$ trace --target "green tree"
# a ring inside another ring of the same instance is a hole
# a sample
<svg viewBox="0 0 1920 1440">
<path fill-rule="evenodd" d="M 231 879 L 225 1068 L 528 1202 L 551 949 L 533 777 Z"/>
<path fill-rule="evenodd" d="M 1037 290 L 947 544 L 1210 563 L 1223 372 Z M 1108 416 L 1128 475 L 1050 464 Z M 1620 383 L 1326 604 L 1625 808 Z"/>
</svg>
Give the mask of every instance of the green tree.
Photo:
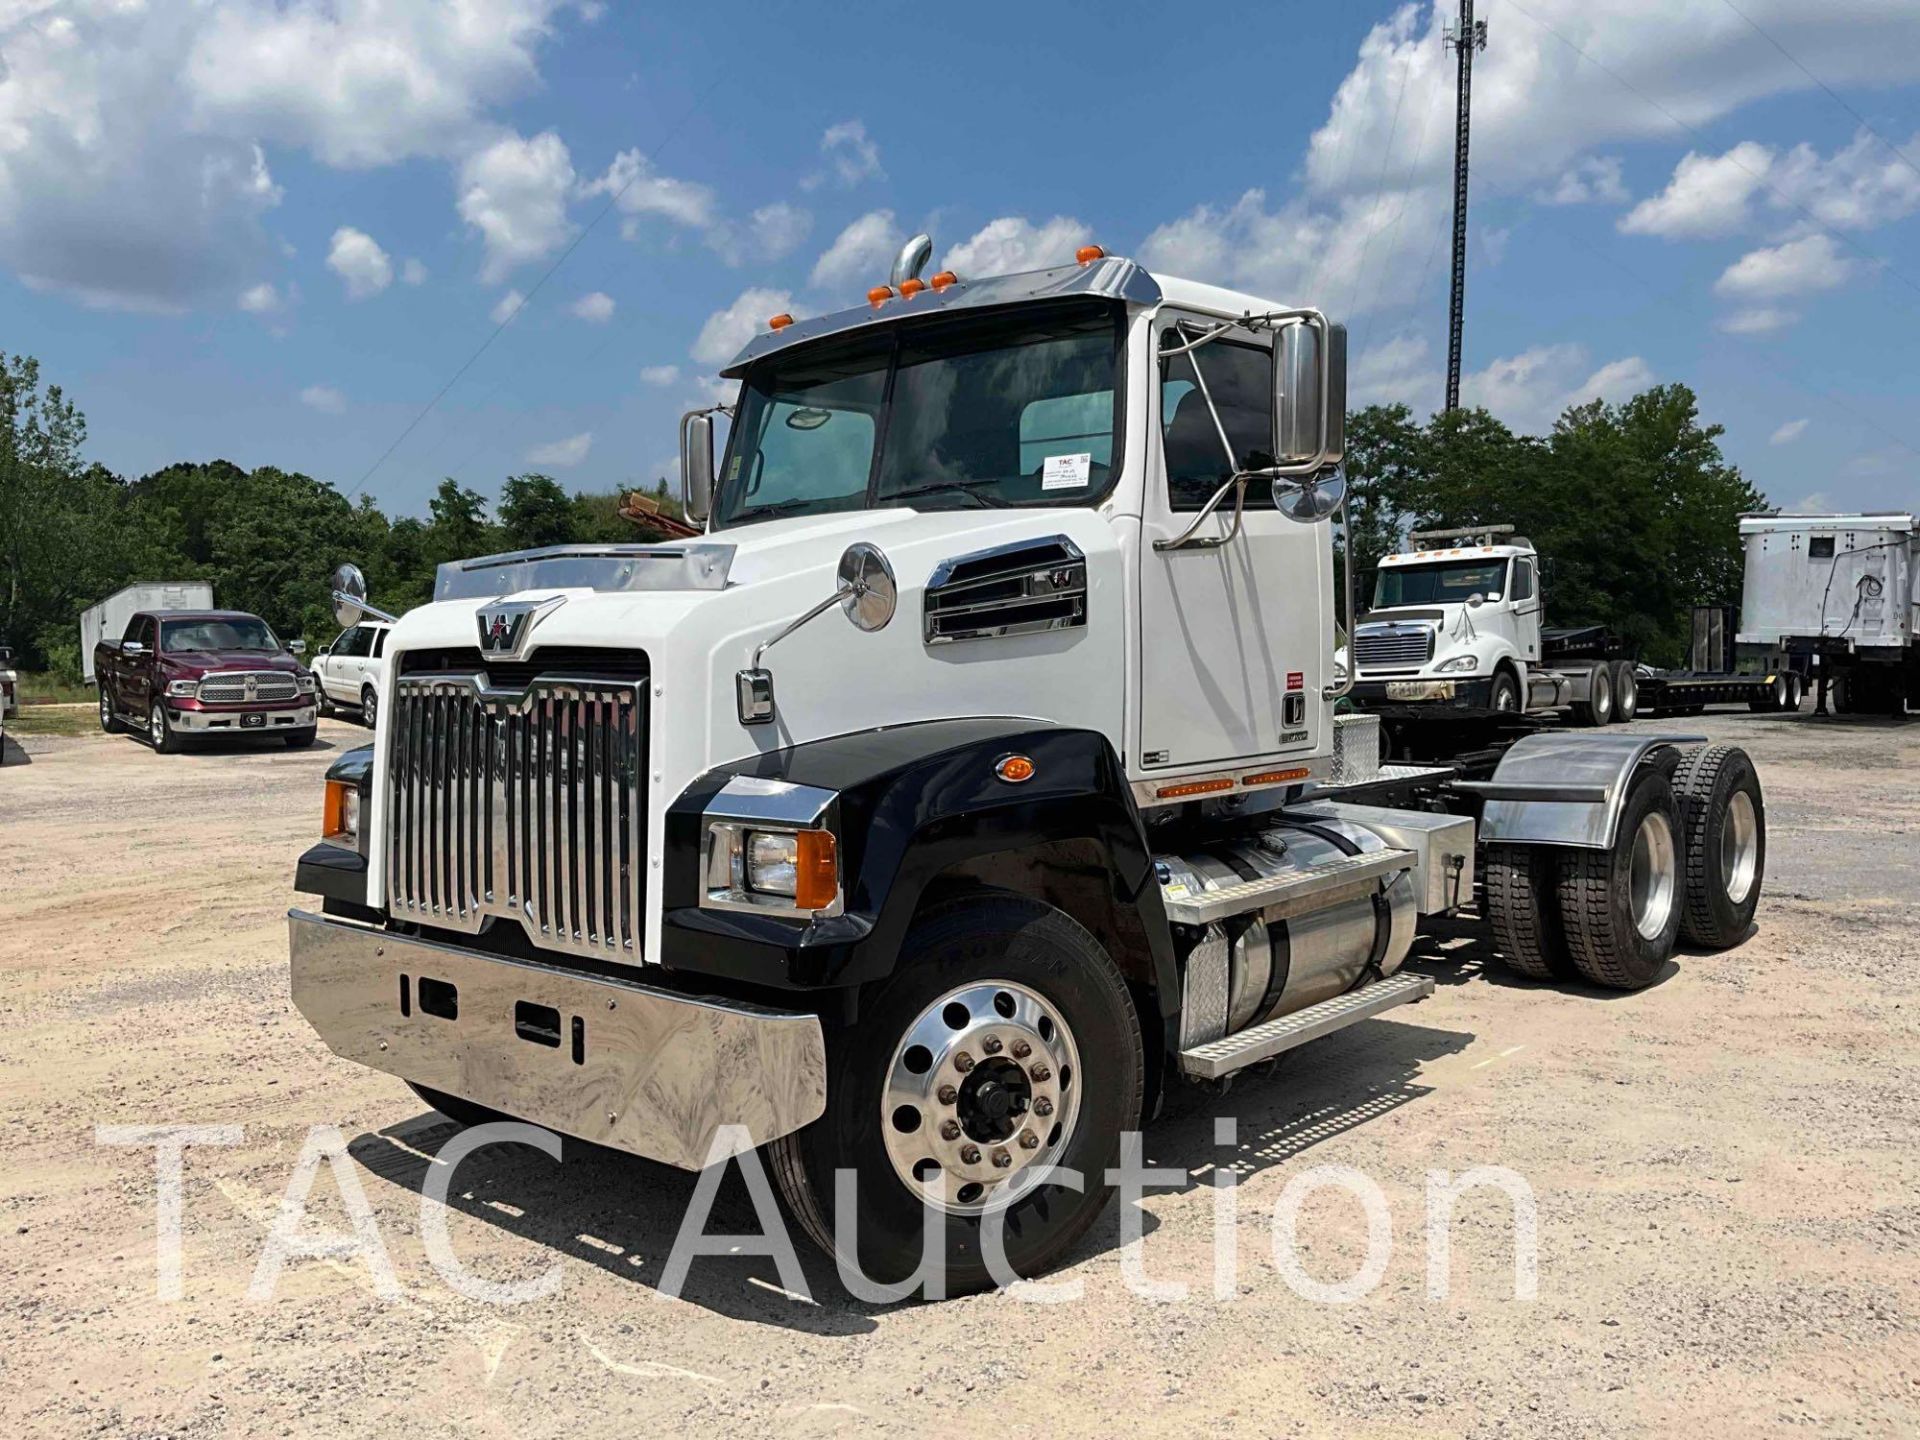
<svg viewBox="0 0 1920 1440">
<path fill-rule="evenodd" d="M 554 479 L 544 474 L 530 473 L 510 477 L 503 483 L 498 512 L 506 546 L 510 549 L 522 549 L 573 543 L 577 538 L 578 518 L 573 501 Z"/>
</svg>

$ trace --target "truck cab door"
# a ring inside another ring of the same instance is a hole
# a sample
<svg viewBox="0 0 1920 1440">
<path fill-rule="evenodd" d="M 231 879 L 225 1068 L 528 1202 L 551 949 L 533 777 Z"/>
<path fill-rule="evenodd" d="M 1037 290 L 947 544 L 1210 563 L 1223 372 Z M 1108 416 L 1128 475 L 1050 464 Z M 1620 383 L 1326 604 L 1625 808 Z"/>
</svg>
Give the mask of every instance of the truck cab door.
<svg viewBox="0 0 1920 1440">
<path fill-rule="evenodd" d="M 1182 356 L 1163 355 L 1218 320 L 1169 311 L 1155 325 L 1156 373 L 1149 378 L 1149 435 L 1141 525 L 1138 738 L 1128 768 L 1138 774 L 1230 767 L 1314 753 L 1326 745 L 1319 694 L 1332 645 L 1330 554 L 1321 528 L 1292 522 L 1273 507 L 1269 481 L 1249 481 L 1242 524 L 1223 544 L 1174 546 L 1212 494 L 1235 471 L 1271 464 L 1274 383 L 1271 337 L 1236 330 Z M 1217 541 L 1234 530 L 1231 491 L 1192 539 Z"/>
<path fill-rule="evenodd" d="M 1542 603 L 1535 560 L 1519 557 L 1512 561 L 1509 582 L 1515 628 L 1514 643 L 1517 651 L 1531 667 L 1539 665 L 1541 653 Z"/>
<path fill-rule="evenodd" d="M 157 663 L 158 623 L 152 615 L 136 614 L 129 621 L 121 639 L 122 651 L 111 671 L 108 682 L 113 684 L 115 703 L 122 712 L 136 717 L 144 724 L 148 713 L 152 674 Z M 142 647 L 143 653 L 127 657 L 124 649 L 130 641 Z"/>
</svg>

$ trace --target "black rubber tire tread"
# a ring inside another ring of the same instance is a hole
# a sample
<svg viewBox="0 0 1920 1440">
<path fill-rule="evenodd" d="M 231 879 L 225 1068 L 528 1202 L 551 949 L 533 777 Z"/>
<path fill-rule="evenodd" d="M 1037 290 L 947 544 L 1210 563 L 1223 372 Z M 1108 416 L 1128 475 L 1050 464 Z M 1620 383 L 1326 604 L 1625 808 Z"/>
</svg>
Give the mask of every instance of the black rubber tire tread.
<svg viewBox="0 0 1920 1440">
<path fill-rule="evenodd" d="M 1060 964 L 1074 966 L 1122 1024 L 1127 1051 L 1114 1056 L 1091 1034 L 1079 1036 L 1083 1068 L 1098 1062 L 1110 1076 L 1131 1076 L 1130 1089 L 1111 1093 L 1118 1123 L 1079 1167 L 1086 1181 L 1084 1195 L 1049 1186 L 1016 1202 L 1009 1215 L 1031 1212 L 1038 1246 L 1020 1244 L 1012 1223 L 1006 1233 L 1009 1264 L 1024 1277 L 1044 1273 L 1073 1247 L 1104 1211 L 1112 1195 L 1103 1173 L 1117 1162 L 1119 1132 L 1140 1128 L 1145 1091 L 1145 1053 L 1138 1014 L 1124 978 L 1097 939 L 1069 916 L 1042 903 L 1007 891 L 977 891 L 945 900 L 919 917 L 901 949 L 901 967 L 864 1000 L 858 1027 L 829 1032 L 828 1111 L 820 1120 L 765 1147 L 777 1189 L 793 1220 L 830 1258 L 834 1253 L 831 1207 L 817 1177 L 848 1163 L 882 1177 L 897 1213 L 886 1214 L 870 1181 L 862 1180 L 858 1260 L 864 1273 L 880 1284 L 901 1280 L 919 1264 L 921 1203 L 902 1188 L 884 1155 L 847 1151 L 858 1122 L 835 1108 L 860 1105 L 893 1048 L 895 1025 L 903 1029 L 925 1004 L 981 967 L 966 950 L 999 935 L 1019 940 L 1029 949 L 1038 938 Z M 993 1288 L 993 1278 L 977 1255 L 977 1220 L 950 1218 L 945 1294 L 955 1296 Z M 1076 1150 L 1089 1132 L 1084 1123 L 1069 1145 Z M 880 1235 L 881 1224 L 891 1224 L 903 1233 Z M 1003 956 L 984 962 L 988 967 L 1013 963 Z M 1046 1212 L 1058 1206 L 1059 1220 Z"/>
<path fill-rule="evenodd" d="M 1511 971 L 1527 978 L 1545 981 L 1568 978 L 1573 968 L 1555 906 L 1555 868 L 1553 852 L 1542 846 L 1488 845 L 1484 878 L 1488 915 L 1500 961 Z"/>
<path fill-rule="evenodd" d="M 1745 938 L 1757 906 L 1764 879 L 1766 847 L 1765 810 L 1755 767 L 1742 747 L 1715 744 L 1686 752 L 1672 778 L 1672 788 L 1681 812 L 1684 841 L 1684 898 L 1680 934 L 1689 944 L 1717 950 L 1730 948 Z M 1713 825 L 1713 806 L 1724 806 L 1726 799 L 1750 777 L 1759 835 L 1755 880 L 1745 901 L 1737 907 L 1727 901 L 1718 865 L 1718 834 Z M 1724 778 L 1727 784 L 1727 797 L 1716 795 Z"/>
<path fill-rule="evenodd" d="M 1525 709 L 1525 697 L 1517 678 L 1510 669 L 1502 668 L 1496 671 L 1489 692 L 1489 708 L 1496 713 L 1505 714 L 1521 714 Z M 1503 683 L 1513 694 L 1514 702 L 1511 711 L 1501 711 L 1496 702 L 1497 695 Z"/>
<path fill-rule="evenodd" d="M 1604 712 L 1597 702 L 1575 702 L 1570 708 L 1574 722 L 1583 727 L 1596 727 L 1609 723 L 1613 714 L 1611 669 L 1605 662 L 1598 662 L 1592 667 L 1589 694 L 1594 694 L 1600 684 L 1604 683 L 1607 699 Z"/>
<path fill-rule="evenodd" d="M 1613 709 L 1611 719 L 1612 723 L 1629 723 L 1638 717 L 1639 711 L 1639 693 L 1638 680 L 1633 660 L 1618 660 L 1610 666 L 1613 689 Z M 1634 698 L 1630 709 L 1622 705 L 1623 681 L 1631 687 Z"/>
<path fill-rule="evenodd" d="M 1647 768 L 1632 780 L 1613 846 L 1606 849 L 1568 848 L 1559 854 L 1558 906 L 1572 964 L 1581 977 L 1602 988 L 1636 991 L 1651 983 L 1672 951 L 1685 898 L 1677 895 L 1667 934 L 1649 943 L 1620 923 L 1619 891 L 1634 835 L 1642 818 L 1642 800 L 1650 789 L 1656 796 L 1654 804 L 1666 807 L 1677 851 L 1684 843 L 1684 828 L 1666 775 Z M 1684 882 L 1684 862 L 1676 853 L 1676 882 Z"/>
</svg>

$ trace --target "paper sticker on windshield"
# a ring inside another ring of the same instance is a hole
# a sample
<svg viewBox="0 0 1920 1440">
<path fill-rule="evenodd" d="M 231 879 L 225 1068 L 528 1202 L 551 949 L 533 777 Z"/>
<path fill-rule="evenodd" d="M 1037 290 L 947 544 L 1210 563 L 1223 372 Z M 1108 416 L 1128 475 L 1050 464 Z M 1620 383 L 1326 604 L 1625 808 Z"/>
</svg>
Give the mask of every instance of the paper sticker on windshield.
<svg viewBox="0 0 1920 1440">
<path fill-rule="evenodd" d="M 1043 491 L 1085 487 L 1090 483 L 1091 452 L 1081 453 L 1046 457 L 1043 463 L 1041 486 Z"/>
</svg>

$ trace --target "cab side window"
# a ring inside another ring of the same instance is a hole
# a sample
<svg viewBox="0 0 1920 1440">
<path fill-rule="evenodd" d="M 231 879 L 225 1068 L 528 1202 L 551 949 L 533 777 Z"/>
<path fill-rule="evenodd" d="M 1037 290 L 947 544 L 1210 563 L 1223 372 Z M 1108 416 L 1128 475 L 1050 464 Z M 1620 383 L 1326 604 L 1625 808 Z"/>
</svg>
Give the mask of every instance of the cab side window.
<svg viewBox="0 0 1920 1440">
<path fill-rule="evenodd" d="M 1532 600 L 1535 592 L 1533 562 L 1526 560 L 1515 560 L 1513 567 L 1511 598 L 1515 603 Z"/>
<path fill-rule="evenodd" d="M 1176 511 L 1197 510 L 1237 469 L 1258 469 L 1273 465 L 1273 360 L 1270 348 L 1221 338 L 1187 353 L 1162 359 L 1162 429 L 1170 508 Z M 1248 484 L 1246 508 L 1272 508 L 1271 485 L 1262 480 Z M 1176 330 L 1168 332 L 1162 346 L 1193 337 Z M 1231 465 L 1221 439 L 1222 428 L 1233 452 Z M 1218 427 L 1206 403 L 1209 393 L 1219 417 Z"/>
<path fill-rule="evenodd" d="M 150 617 L 143 615 L 134 615 L 128 622 L 120 639 L 123 645 L 128 642 L 141 642 L 150 646 L 153 638 L 151 633 L 152 623 Z"/>
<path fill-rule="evenodd" d="M 356 658 L 366 654 L 367 632 L 361 627 L 355 626 L 343 632 L 334 645 L 332 654 L 344 658 Z"/>
</svg>

